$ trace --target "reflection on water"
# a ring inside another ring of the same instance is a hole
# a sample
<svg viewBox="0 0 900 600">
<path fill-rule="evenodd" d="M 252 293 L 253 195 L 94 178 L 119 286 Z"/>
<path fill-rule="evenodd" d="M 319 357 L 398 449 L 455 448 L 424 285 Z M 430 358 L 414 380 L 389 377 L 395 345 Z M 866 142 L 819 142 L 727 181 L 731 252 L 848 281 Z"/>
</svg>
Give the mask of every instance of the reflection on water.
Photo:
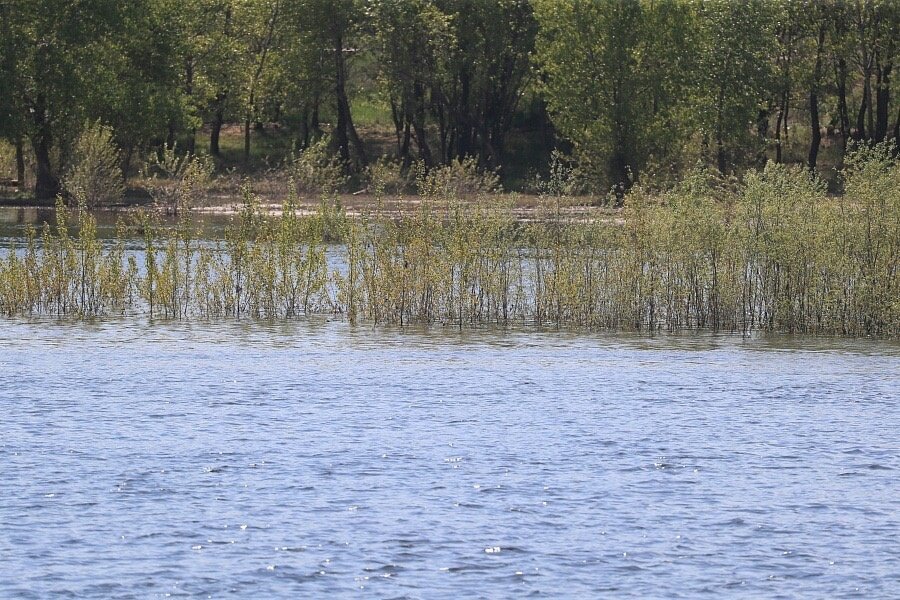
<svg viewBox="0 0 900 600">
<path fill-rule="evenodd" d="M 519 595 L 645 597 L 895 597 L 900 585 L 900 476 L 898 385 L 900 348 L 881 342 L 689 335 L 656 337 L 500 331 L 460 331 L 357 327 L 324 319 L 270 324 L 229 322 L 155 323 L 130 318 L 89 323 L 0 321 L 0 557 L 0 597 L 46 597 L 57 593 L 89 598 L 191 596 L 317 597 L 353 593 L 379 597 L 514 597 Z"/>
<path fill-rule="evenodd" d="M 8 207 L 0 206 L 0 238 L 22 239 L 25 227 L 29 225 L 39 229 L 46 223 L 56 225 L 56 209 L 48 207 Z M 117 224 L 120 219 L 128 223 L 138 214 L 136 210 L 106 209 L 91 209 L 91 213 L 96 220 L 98 237 L 109 239 L 115 237 Z M 211 213 L 193 213 L 191 217 L 203 235 L 215 238 L 221 238 L 224 228 L 232 220 L 232 215 Z M 173 217 L 159 216 L 163 223 L 174 224 L 177 219 Z"/>
<path fill-rule="evenodd" d="M 32 207 L 0 207 L 0 227 L 8 228 L 11 231 L 15 231 L 14 227 L 22 227 L 29 224 L 34 225 L 36 228 L 46 222 L 52 223 L 55 219 L 55 212 L 53 209 Z"/>
</svg>

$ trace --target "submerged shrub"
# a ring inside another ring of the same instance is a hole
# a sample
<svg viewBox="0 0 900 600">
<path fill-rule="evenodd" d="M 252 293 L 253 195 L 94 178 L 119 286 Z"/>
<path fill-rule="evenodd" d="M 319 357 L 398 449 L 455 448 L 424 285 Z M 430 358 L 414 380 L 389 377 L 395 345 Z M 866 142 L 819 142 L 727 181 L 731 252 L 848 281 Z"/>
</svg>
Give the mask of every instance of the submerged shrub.
<svg viewBox="0 0 900 600">
<path fill-rule="evenodd" d="M 141 218 L 144 263 L 139 270 L 134 257 L 125 258 L 123 229 L 111 246 L 97 243 L 95 225 L 86 210 L 73 216 L 60 206 L 55 226 L 27 232 L 25 242 L 0 258 L 0 309 L 6 314 L 90 315 L 132 311 L 170 318 L 203 317 L 289 318 L 306 313 L 334 313 L 378 323 L 437 323 L 459 327 L 517 323 L 539 326 L 644 330 L 701 328 L 732 331 L 774 331 L 819 334 L 900 336 L 900 170 L 889 153 L 878 149 L 862 151 L 848 162 L 843 198 L 829 197 L 822 182 L 802 169 L 770 164 L 736 184 L 698 171 L 663 195 L 635 187 L 618 216 L 584 220 L 561 211 L 561 187 L 548 191 L 548 212 L 532 222 L 517 221 L 513 208 L 494 197 L 482 202 L 455 201 L 452 188 L 432 188 L 445 202 L 421 201 L 413 211 L 350 218 L 334 201 L 324 201 L 316 214 L 301 214 L 291 193 L 278 216 L 265 215 L 252 191 L 245 187 L 242 207 L 218 243 L 198 242 L 189 220 L 182 217 L 175 227 L 164 228 L 153 213 Z M 325 246 L 331 239 L 340 239 L 341 245 Z"/>
<path fill-rule="evenodd" d="M 349 180 L 345 173 L 346 170 L 339 157 L 331 153 L 329 144 L 327 139 L 323 138 L 313 143 L 298 156 L 292 159 L 288 165 L 289 175 L 293 181 L 294 190 L 298 193 L 312 193 L 326 195 L 333 194 L 344 189 Z"/>
<path fill-rule="evenodd" d="M 104 125 L 99 121 L 86 124 L 77 138 L 72 149 L 70 165 L 62 179 L 62 187 L 69 196 L 83 202 L 90 208 L 118 203 L 121 199 L 125 189 L 123 176 L 120 166 L 120 153 L 114 142 L 112 128 Z"/>
<path fill-rule="evenodd" d="M 167 215 L 178 215 L 201 205 L 205 198 L 211 181 L 214 165 L 208 157 L 191 154 L 179 154 L 174 144 L 171 148 L 163 148 L 159 154 L 154 156 L 147 168 L 152 178 L 150 192 L 156 207 Z"/>
<path fill-rule="evenodd" d="M 577 194 L 583 190 L 583 184 L 579 177 L 576 167 L 573 161 L 562 154 L 558 150 L 554 150 L 551 155 L 549 174 L 546 179 L 538 175 L 535 180 L 534 190 L 541 196 L 560 197 L 571 196 Z"/>
<path fill-rule="evenodd" d="M 500 176 L 494 171 L 479 168 L 477 161 L 473 156 L 451 161 L 448 165 L 425 169 L 424 163 L 419 163 L 416 167 L 417 173 L 416 177 L 418 193 L 423 196 L 439 196 L 451 198 L 460 198 L 501 192 Z"/>
<path fill-rule="evenodd" d="M 402 163 L 387 157 L 383 157 L 367 166 L 365 173 L 365 180 L 369 191 L 379 197 L 386 195 L 399 195 L 407 192 L 413 187 L 414 175 L 412 171 L 404 172 Z"/>
<path fill-rule="evenodd" d="M 896 158 L 896 145 L 884 143 L 873 147 L 859 146 L 853 150 L 846 161 L 844 173 L 845 201 L 841 206 L 840 236 L 843 241 L 841 251 L 859 267 L 854 287 L 852 312 L 861 317 L 853 324 L 867 334 L 900 327 L 900 166 Z"/>
</svg>

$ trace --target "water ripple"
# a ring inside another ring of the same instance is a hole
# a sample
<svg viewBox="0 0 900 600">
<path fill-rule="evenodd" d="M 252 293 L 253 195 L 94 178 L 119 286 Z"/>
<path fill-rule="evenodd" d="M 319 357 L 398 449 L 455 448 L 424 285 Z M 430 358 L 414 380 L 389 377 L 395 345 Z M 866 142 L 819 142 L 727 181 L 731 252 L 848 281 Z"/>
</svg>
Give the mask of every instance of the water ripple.
<svg viewBox="0 0 900 600">
<path fill-rule="evenodd" d="M 888 598 L 897 596 L 900 525 L 900 450 L 895 435 L 900 426 L 900 347 L 884 342 L 779 337 L 576 335 L 563 332 L 403 330 L 357 326 L 317 319 L 287 323 L 155 323 L 114 319 L 85 324 L 44 319 L 2 321 L 0 332 L 0 597 L 43 598 L 53 596 L 82 598 L 250 595 L 260 597 L 355 595 L 392 598 L 481 596 L 652 597 L 694 596 Z"/>
</svg>

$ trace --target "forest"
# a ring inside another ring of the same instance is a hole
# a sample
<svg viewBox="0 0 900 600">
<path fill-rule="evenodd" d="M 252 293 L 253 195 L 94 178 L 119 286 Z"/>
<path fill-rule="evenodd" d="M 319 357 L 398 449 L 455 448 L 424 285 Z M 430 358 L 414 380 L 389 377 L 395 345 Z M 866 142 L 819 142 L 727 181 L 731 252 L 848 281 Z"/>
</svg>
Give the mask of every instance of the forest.
<svg viewBox="0 0 900 600">
<path fill-rule="evenodd" d="M 884 0 L 139 0 L 0 0 L 0 184 L 25 189 L 32 198 L 51 199 L 66 191 L 86 153 L 126 181 L 178 157 L 200 156 L 210 172 L 256 175 L 295 160 L 311 147 L 358 187 L 372 165 L 387 164 L 404 173 L 460 163 L 496 175 L 507 189 L 527 191 L 563 163 L 580 191 L 624 192 L 637 182 L 666 186 L 700 165 L 727 175 L 739 176 L 768 162 L 802 164 L 828 180 L 851 147 L 900 140 L 900 103 L 891 85 L 900 37 L 900 2 Z"/>
</svg>

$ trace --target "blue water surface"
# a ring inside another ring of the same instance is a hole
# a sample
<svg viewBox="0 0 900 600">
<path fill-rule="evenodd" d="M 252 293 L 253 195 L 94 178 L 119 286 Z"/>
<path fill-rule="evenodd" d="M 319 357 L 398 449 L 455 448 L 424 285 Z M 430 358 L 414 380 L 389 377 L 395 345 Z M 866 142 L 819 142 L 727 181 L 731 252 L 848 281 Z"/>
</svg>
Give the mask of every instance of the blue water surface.
<svg viewBox="0 0 900 600">
<path fill-rule="evenodd" d="M 154 323 L 133 318 L 88 323 L 0 320 L 0 598 L 320 597 L 437 598 L 482 597 L 762 597 L 897 598 L 900 594 L 900 347 L 889 342 L 682 334 L 655 337 L 504 330 L 468 331 L 383 329 L 318 319 L 279 324 L 229 322 Z"/>
</svg>

